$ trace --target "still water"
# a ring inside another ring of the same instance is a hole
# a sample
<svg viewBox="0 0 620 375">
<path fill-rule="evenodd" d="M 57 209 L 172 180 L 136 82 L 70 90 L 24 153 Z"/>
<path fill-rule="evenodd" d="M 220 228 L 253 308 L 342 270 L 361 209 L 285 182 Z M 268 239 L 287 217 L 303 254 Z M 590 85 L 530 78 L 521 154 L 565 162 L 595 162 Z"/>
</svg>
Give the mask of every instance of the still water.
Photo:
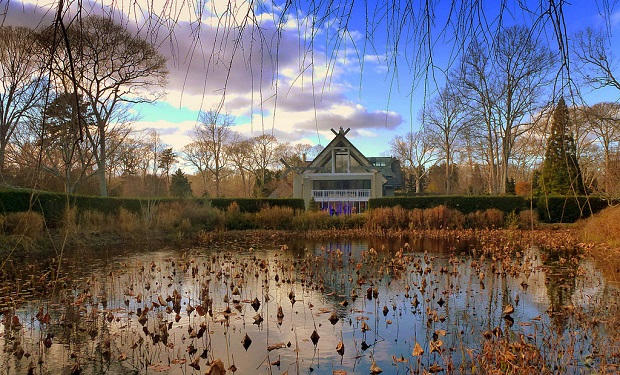
<svg viewBox="0 0 620 375">
<path fill-rule="evenodd" d="M 552 373 L 587 373 L 594 368 L 617 369 L 617 334 L 610 317 L 618 300 L 617 289 L 610 287 L 591 261 L 568 253 L 557 254 L 532 247 L 517 247 L 456 239 L 406 238 L 392 239 L 271 240 L 253 244 L 251 239 L 214 243 L 197 247 L 148 249 L 118 248 L 92 252 L 78 252 L 38 265 L 12 265 L 24 268 L 5 276 L 13 286 L 3 288 L 3 312 L 0 330 L 0 374 L 72 374 L 206 374 L 234 373 L 239 374 L 362 374 L 375 373 L 402 374 L 430 372 L 449 373 L 476 373 L 483 362 L 484 344 L 501 340 L 533 346 Z"/>
</svg>

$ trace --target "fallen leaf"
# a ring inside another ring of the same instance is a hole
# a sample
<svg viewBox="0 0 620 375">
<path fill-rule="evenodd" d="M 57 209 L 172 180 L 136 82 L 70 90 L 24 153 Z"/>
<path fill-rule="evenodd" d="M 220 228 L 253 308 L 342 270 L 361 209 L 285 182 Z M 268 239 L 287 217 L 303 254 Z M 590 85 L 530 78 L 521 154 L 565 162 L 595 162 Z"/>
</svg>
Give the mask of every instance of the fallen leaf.
<svg viewBox="0 0 620 375">
<path fill-rule="evenodd" d="M 424 351 L 420 345 L 420 344 L 416 342 L 413 349 L 412 354 L 414 356 L 419 356 L 423 354 L 424 352 Z"/>
<path fill-rule="evenodd" d="M 159 364 L 149 366 L 148 369 L 157 372 L 162 372 L 170 370 L 170 366 L 159 363 Z"/>
</svg>

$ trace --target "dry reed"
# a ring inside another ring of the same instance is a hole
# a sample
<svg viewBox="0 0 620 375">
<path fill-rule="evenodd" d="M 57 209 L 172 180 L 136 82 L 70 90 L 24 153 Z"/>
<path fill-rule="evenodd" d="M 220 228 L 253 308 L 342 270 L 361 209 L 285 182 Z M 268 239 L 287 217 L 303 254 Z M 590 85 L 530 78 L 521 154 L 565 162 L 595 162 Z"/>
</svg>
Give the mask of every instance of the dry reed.
<svg viewBox="0 0 620 375">
<path fill-rule="evenodd" d="M 7 214 L 3 220 L 6 233 L 12 235 L 24 236 L 33 239 L 38 239 L 43 234 L 45 227 L 45 218 L 39 213 L 31 211 L 27 211 L 25 212 L 16 212 Z"/>
</svg>

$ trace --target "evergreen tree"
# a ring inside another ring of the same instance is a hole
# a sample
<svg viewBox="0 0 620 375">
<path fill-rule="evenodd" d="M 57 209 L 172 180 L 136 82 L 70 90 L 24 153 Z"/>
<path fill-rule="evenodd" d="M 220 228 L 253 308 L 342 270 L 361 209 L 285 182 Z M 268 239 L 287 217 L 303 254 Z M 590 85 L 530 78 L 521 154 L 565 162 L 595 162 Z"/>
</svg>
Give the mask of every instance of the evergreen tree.
<svg viewBox="0 0 620 375">
<path fill-rule="evenodd" d="M 170 170 L 173 164 L 176 163 L 177 157 L 172 148 L 170 147 L 162 151 L 159 157 L 158 168 L 163 170 L 165 175 L 167 184 L 170 184 Z"/>
<path fill-rule="evenodd" d="M 179 169 L 171 176 L 170 189 L 170 195 L 177 197 L 187 197 L 192 196 L 192 191 L 191 184 L 185 174 Z"/>
<path fill-rule="evenodd" d="M 569 112 L 567 107 L 563 98 L 560 98 L 552 116 L 551 131 L 547 144 L 540 180 L 540 190 L 546 194 L 583 194 L 584 191 L 582 179 L 577 157 L 575 141 L 570 126 Z"/>
</svg>

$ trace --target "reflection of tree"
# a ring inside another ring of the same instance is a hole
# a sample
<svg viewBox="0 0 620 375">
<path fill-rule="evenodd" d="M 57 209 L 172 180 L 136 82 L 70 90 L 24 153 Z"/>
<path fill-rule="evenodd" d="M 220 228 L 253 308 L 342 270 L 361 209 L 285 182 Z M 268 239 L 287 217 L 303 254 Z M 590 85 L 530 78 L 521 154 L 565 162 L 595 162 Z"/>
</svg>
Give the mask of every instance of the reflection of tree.
<svg viewBox="0 0 620 375">
<path fill-rule="evenodd" d="M 575 275 L 577 271 L 577 265 L 565 258 L 565 256 L 572 257 L 570 253 L 554 251 L 549 251 L 546 258 L 543 258 L 543 265 L 545 266 L 546 274 L 547 295 L 549 300 L 549 313 L 552 325 L 560 335 L 564 331 L 568 322 L 568 318 L 564 312 L 564 307 L 571 304 L 571 300 L 576 288 L 576 282 Z"/>
</svg>

